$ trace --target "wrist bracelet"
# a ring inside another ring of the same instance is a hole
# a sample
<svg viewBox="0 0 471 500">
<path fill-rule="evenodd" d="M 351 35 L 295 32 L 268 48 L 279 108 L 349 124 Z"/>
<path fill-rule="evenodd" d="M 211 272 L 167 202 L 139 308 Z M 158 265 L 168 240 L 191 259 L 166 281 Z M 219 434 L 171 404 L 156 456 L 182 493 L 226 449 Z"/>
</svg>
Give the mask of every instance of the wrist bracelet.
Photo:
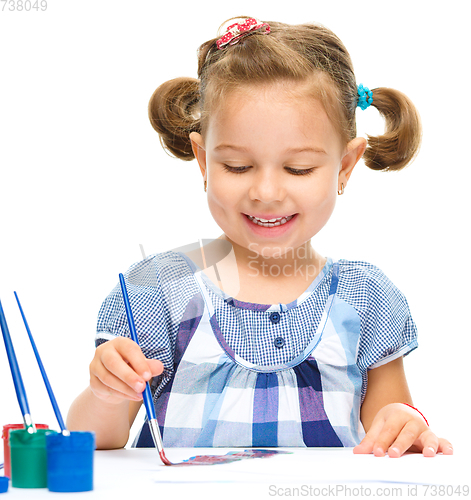
<svg viewBox="0 0 471 500">
<path fill-rule="evenodd" d="M 416 408 L 411 405 L 410 405 L 406 403 L 401 403 L 417 411 L 424 419 L 428 427 L 429 425 L 429 424 L 427 420 L 423 414 Z"/>
</svg>

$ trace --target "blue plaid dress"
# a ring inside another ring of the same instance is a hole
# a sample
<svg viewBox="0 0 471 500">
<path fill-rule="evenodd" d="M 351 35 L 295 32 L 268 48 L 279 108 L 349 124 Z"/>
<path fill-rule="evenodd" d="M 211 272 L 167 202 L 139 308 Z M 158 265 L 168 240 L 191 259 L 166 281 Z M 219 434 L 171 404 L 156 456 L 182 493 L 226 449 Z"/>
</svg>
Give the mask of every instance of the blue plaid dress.
<svg viewBox="0 0 471 500">
<path fill-rule="evenodd" d="M 153 380 L 154 401 L 164 445 L 169 447 L 300 446 L 356 446 L 365 434 L 360 419 L 360 408 L 367 389 L 367 371 L 406 354 L 417 347 L 416 328 L 403 295 L 378 268 L 365 262 L 328 259 L 322 271 L 301 296 L 290 304 L 262 305 L 238 301 L 223 292 L 183 253 L 171 251 L 151 256 L 132 266 L 125 276 L 141 348 L 147 357 L 161 360 L 165 367 L 164 374 Z M 119 284 L 104 301 L 99 313 L 96 345 L 120 335 L 130 337 Z M 154 446 L 146 422 L 135 440 L 135 446 Z"/>
</svg>

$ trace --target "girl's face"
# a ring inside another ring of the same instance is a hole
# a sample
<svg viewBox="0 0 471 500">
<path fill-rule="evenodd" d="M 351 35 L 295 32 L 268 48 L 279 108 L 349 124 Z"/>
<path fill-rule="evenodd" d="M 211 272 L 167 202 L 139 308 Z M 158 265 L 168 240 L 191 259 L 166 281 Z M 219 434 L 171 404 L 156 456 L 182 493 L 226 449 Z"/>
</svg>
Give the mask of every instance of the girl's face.
<svg viewBox="0 0 471 500">
<path fill-rule="evenodd" d="M 210 117 L 204 138 L 195 132 L 190 135 L 196 157 L 207 185 L 208 204 L 212 215 L 229 240 L 241 247 L 269 257 L 280 249 L 295 250 L 310 240 L 327 222 L 333 211 L 341 184 L 345 186 L 355 164 L 364 152 L 366 141 L 359 137 L 347 145 L 343 145 L 319 100 L 304 96 L 301 85 L 291 83 L 289 88 L 280 84 L 245 89 L 231 94 Z"/>
</svg>

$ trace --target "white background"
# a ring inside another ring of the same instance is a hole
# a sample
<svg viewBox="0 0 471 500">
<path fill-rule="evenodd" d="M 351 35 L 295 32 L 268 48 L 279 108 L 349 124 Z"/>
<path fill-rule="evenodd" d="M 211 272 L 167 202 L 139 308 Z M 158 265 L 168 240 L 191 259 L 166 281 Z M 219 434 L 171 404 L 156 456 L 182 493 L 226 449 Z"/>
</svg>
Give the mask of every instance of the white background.
<svg viewBox="0 0 471 500">
<path fill-rule="evenodd" d="M 424 138 L 419 158 L 405 171 L 390 174 L 374 172 L 359 164 L 328 225 L 311 242 L 318 251 L 331 257 L 368 260 L 380 267 L 406 295 L 419 331 L 419 348 L 404 360 L 415 405 L 426 415 L 436 432 L 452 440 L 456 450 L 463 449 L 468 425 L 470 323 L 469 318 L 469 215 L 470 162 L 467 153 L 469 146 L 469 33 L 464 1 L 435 2 L 385 1 L 372 2 L 243 0 L 215 3 L 110 0 L 91 2 L 49 0 L 47 12 L 0 12 L 0 295 L 17 352 L 34 420 L 58 428 L 12 294 L 15 289 L 21 300 L 64 416 L 74 398 L 88 385 L 88 365 L 93 356 L 96 317 L 102 301 L 117 282 L 119 273 L 141 258 L 140 243 L 148 255 L 222 234 L 209 213 L 198 165 L 173 159 L 164 152 L 147 118 L 147 103 L 154 89 L 165 80 L 179 76 L 196 77 L 196 51 L 199 44 L 216 35 L 219 25 L 231 16 L 246 15 L 291 23 L 318 22 L 330 28 L 343 40 L 353 58 L 358 84 L 395 87 L 410 96 L 422 115 Z M 0 425 L 22 421 L 3 345 L 0 349 Z M 374 108 L 358 114 L 359 135 L 382 131 L 382 121 Z"/>
</svg>

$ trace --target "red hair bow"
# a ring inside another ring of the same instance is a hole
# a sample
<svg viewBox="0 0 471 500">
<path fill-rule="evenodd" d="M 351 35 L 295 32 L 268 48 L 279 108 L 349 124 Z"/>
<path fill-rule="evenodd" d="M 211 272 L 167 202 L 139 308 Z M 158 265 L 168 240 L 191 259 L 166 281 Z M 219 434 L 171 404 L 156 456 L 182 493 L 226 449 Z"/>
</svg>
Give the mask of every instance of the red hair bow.
<svg viewBox="0 0 471 500">
<path fill-rule="evenodd" d="M 217 42 L 218 49 L 222 49 L 228 44 L 233 45 L 241 39 L 252 31 L 264 28 L 262 32 L 264 34 L 270 33 L 270 27 L 267 23 L 263 23 L 253 18 L 249 18 L 243 24 L 235 23 L 227 27 L 226 32 Z"/>
</svg>

